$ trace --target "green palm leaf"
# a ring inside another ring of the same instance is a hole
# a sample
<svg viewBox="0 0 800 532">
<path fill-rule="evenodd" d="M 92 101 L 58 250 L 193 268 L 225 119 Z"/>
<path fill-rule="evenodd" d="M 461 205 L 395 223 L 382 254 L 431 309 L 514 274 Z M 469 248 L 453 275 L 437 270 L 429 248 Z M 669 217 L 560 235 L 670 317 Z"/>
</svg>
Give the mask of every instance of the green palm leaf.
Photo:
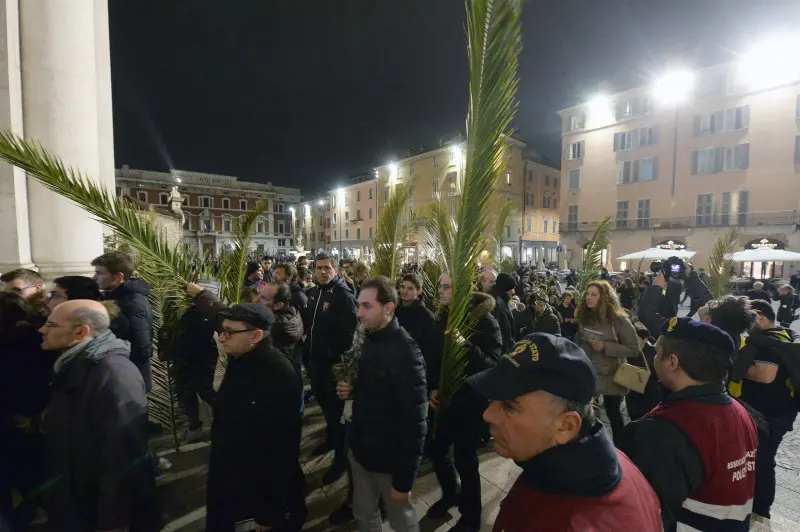
<svg viewBox="0 0 800 532">
<path fill-rule="evenodd" d="M 739 227 L 731 227 L 715 241 L 709 259 L 709 288 L 714 298 L 719 298 L 730 293 L 731 272 L 733 267 L 733 262 L 728 258 L 739 248 L 738 244 L 742 231 Z"/>
<path fill-rule="evenodd" d="M 602 253 L 608 246 L 612 221 L 611 217 L 606 217 L 597 227 L 592 237 L 586 246 L 583 264 L 579 272 L 577 272 L 578 279 L 576 288 L 579 294 L 583 294 L 590 283 L 598 278 L 598 265 L 602 260 Z"/>
<path fill-rule="evenodd" d="M 235 225 L 234 234 L 234 242 L 232 248 L 221 254 L 219 272 L 216 279 L 221 282 L 220 293 L 221 299 L 232 305 L 239 303 L 242 288 L 245 282 L 246 266 L 249 259 L 249 248 L 257 218 L 268 208 L 267 202 L 262 200 L 258 202 L 253 211 L 249 212 Z"/>
<path fill-rule="evenodd" d="M 492 258 L 493 266 L 496 271 L 501 271 L 501 267 L 504 260 L 502 253 L 503 242 L 505 241 L 505 227 L 509 217 L 514 207 L 512 201 L 505 201 L 496 212 L 494 220 L 492 235 L 493 253 Z"/>
<path fill-rule="evenodd" d="M 486 216 L 496 185 L 506 165 L 506 150 L 509 137 L 509 128 L 517 107 L 516 101 L 518 56 L 521 46 L 520 23 L 521 5 L 519 0 L 467 0 L 469 84 L 470 97 L 467 119 L 466 167 L 463 179 L 461 205 L 457 218 L 458 231 L 455 236 L 450 272 L 453 286 L 453 294 L 447 321 L 447 331 L 459 331 L 468 340 L 473 328 L 468 319 L 473 280 L 477 274 L 477 264 L 488 222 Z M 467 352 L 448 335 L 445 340 L 439 394 L 444 407 L 464 382 Z"/>
<path fill-rule="evenodd" d="M 445 271 L 450 271 L 453 261 L 453 252 L 457 230 L 455 219 L 450 215 L 448 207 L 443 202 L 435 202 L 428 205 L 425 210 L 426 225 L 422 233 L 422 242 L 425 255 L 433 261 L 441 264 Z"/>
<path fill-rule="evenodd" d="M 411 183 L 403 185 L 397 185 L 391 194 L 388 202 L 382 211 L 378 221 L 375 241 L 375 263 L 371 269 L 371 274 L 375 276 L 382 275 L 394 281 L 400 272 L 400 256 L 399 251 L 408 233 L 409 224 L 404 220 L 404 216 L 407 211 L 410 195 Z"/>
</svg>

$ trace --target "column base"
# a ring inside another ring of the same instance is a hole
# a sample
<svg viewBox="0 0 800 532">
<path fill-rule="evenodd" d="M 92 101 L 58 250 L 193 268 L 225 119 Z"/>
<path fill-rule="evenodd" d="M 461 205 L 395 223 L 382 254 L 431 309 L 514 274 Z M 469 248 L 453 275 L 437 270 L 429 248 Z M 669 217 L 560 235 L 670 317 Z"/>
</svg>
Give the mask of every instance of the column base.
<svg viewBox="0 0 800 532">
<path fill-rule="evenodd" d="M 33 263 L 0 263 L 0 274 L 8 272 L 17 269 L 30 269 L 36 271 L 37 269 Z"/>
<path fill-rule="evenodd" d="M 40 274 L 46 281 L 50 281 L 61 276 L 76 275 L 92 277 L 94 274 L 94 268 L 87 262 L 63 262 L 58 263 L 37 263 L 36 265 Z"/>
</svg>

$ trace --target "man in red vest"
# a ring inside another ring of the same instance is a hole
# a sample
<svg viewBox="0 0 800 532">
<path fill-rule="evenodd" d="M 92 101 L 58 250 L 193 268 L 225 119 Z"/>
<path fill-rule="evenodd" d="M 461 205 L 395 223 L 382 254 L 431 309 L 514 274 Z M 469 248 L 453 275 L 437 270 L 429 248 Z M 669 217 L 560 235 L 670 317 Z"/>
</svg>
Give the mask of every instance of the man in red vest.
<svg viewBox="0 0 800 532">
<path fill-rule="evenodd" d="M 755 475 L 755 460 L 758 441 L 755 423 L 745 409 L 726 393 L 724 384 L 735 352 L 734 342 L 728 334 L 713 325 L 682 318 L 671 318 L 663 327 L 657 346 L 654 368 L 660 381 L 672 393 L 662 403 L 639 420 L 627 426 L 619 441 L 619 447 L 629 455 L 653 487 L 661 502 L 664 530 L 748 531 L 753 502 Z"/>
<path fill-rule="evenodd" d="M 623 453 L 615 449 L 607 432 L 595 418 L 591 403 L 598 382 L 594 366 L 580 347 L 564 338 L 542 333 L 535 333 L 516 343 L 512 352 L 504 355 L 498 365 L 468 379 L 469 385 L 492 401 L 482 416 L 489 423 L 496 450 L 501 456 L 514 459 L 523 471 L 502 503 L 493 531 L 498 532 L 613 532 L 627 530 L 639 532 L 660 532 L 662 528 L 657 497 L 644 477 Z"/>
</svg>

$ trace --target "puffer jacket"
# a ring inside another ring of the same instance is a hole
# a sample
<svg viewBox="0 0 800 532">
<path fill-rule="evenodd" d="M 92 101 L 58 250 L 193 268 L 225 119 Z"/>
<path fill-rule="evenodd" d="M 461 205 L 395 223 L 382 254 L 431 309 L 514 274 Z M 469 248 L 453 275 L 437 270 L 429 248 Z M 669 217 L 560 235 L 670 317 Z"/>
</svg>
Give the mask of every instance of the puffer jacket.
<svg viewBox="0 0 800 532">
<path fill-rule="evenodd" d="M 130 322 L 126 316 L 122 312 L 116 302 L 112 300 L 104 300 L 100 302 L 105 306 L 111 321 L 109 328 L 115 335 L 118 338 L 131 342 L 131 333 Z"/>
<path fill-rule="evenodd" d="M 118 306 L 123 315 L 128 319 L 130 335 L 129 340 L 131 344 L 130 360 L 138 366 L 151 358 L 153 351 L 153 320 L 151 307 L 149 301 L 150 289 L 146 282 L 138 278 L 133 278 L 103 295 L 103 300 L 113 300 Z"/>
<path fill-rule="evenodd" d="M 618 367 L 625 359 L 640 356 L 638 337 L 636 331 L 630 320 L 624 317 L 618 317 L 610 323 L 591 322 L 587 325 L 580 324 L 576 341 L 589 357 L 594 365 L 598 375 L 598 384 L 596 393 L 601 395 L 622 396 L 627 394 L 627 389 L 618 385 L 613 382 L 613 377 Z M 601 352 L 593 349 L 590 342 L 593 336 L 605 343 L 605 350 Z"/>
<path fill-rule="evenodd" d="M 290 305 L 274 312 L 275 318 L 275 322 L 271 328 L 271 332 L 273 340 L 273 346 L 283 353 L 294 365 L 295 355 L 295 347 L 302 339 L 304 332 L 303 322 L 299 310 L 295 307 Z"/>
</svg>

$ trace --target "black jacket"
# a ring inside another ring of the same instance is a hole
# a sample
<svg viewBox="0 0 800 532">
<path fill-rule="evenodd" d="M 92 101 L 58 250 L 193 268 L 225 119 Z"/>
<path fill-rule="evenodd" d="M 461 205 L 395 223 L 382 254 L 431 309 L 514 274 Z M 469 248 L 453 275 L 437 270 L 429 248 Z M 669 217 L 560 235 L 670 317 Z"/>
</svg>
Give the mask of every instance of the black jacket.
<svg viewBox="0 0 800 532">
<path fill-rule="evenodd" d="M 751 300 L 762 300 L 771 303 L 772 300 L 768 292 L 764 290 L 753 290 L 746 291 L 745 296 Z"/>
<path fill-rule="evenodd" d="M 789 293 L 785 295 L 779 295 L 778 299 L 780 305 L 778 309 L 777 316 L 778 321 L 782 323 L 792 323 L 795 319 L 795 311 L 798 307 L 797 296 L 793 293 Z"/>
<path fill-rule="evenodd" d="M 368 471 L 390 474 L 392 478 L 392 486 L 401 493 L 411 491 L 422 454 L 427 426 L 427 397 L 424 360 L 417 344 L 395 319 L 387 327 L 366 335 L 360 351 L 357 378 L 354 389 L 353 415 L 349 431 L 349 442 L 354 458 Z"/>
<path fill-rule="evenodd" d="M 295 359 L 295 347 L 297 343 L 301 341 L 304 331 L 303 324 L 299 310 L 295 306 L 290 306 L 274 312 L 275 318 L 275 322 L 272 326 L 271 332 L 274 347 L 281 351 L 288 359 L 294 363 Z"/>
<path fill-rule="evenodd" d="M 227 370 L 217 394 L 211 436 L 211 451 L 209 463 L 207 501 L 207 530 L 232 530 L 234 522 L 253 518 L 261 525 L 275 527 L 283 523 L 289 501 L 290 491 L 287 487 L 292 483 L 298 466 L 301 426 L 301 418 L 298 411 L 298 398 L 301 393 L 301 383 L 290 361 L 265 339 L 250 352 L 237 358 L 229 358 Z"/>
<path fill-rule="evenodd" d="M 664 323 L 669 319 L 665 313 L 666 299 L 664 289 L 656 285 L 650 285 L 644 292 L 641 297 L 637 313 L 639 319 L 647 328 L 651 336 L 656 339 L 661 336 L 661 330 Z"/>
<path fill-rule="evenodd" d="M 130 357 L 131 361 L 138 365 L 142 364 L 152 356 L 153 350 L 153 320 L 151 307 L 149 302 L 150 288 L 142 279 L 132 278 L 113 290 L 106 293 L 102 299 L 110 299 L 116 302 L 122 312 L 129 320 L 131 350 Z"/>
<path fill-rule="evenodd" d="M 674 530 L 678 511 L 686 498 L 698 489 L 705 479 L 704 462 L 698 449 L 685 433 L 673 422 L 661 417 L 655 416 L 631 422 L 622 432 L 617 443 L 618 448 L 627 454 L 651 484 L 661 503 L 662 516 L 665 531 Z M 725 392 L 723 383 L 715 383 L 698 386 L 692 386 L 671 394 L 662 402 L 669 403 L 687 401 L 711 404 L 728 404 L 733 399 Z"/>
<path fill-rule="evenodd" d="M 169 331 L 162 327 L 159 333 L 159 357 L 164 360 L 170 360 L 185 363 L 191 363 L 195 362 L 206 363 L 216 362 L 219 352 L 214 336 L 217 323 L 215 316 L 207 317 L 196 305 L 191 305 L 183 314 L 178 321 L 176 330 Z"/>
<path fill-rule="evenodd" d="M 427 365 L 431 363 L 436 343 L 435 338 L 436 330 L 434 314 L 426 307 L 422 301 L 416 300 L 411 305 L 407 306 L 400 305 L 396 307 L 395 315 L 401 327 L 403 327 L 416 342 L 420 349 Z"/>
<path fill-rule="evenodd" d="M 562 327 L 560 316 L 554 312 L 550 305 L 545 305 L 544 312 L 538 315 L 536 309 L 529 306 L 522 311 L 515 314 L 516 329 L 518 338 L 522 338 L 535 332 L 540 333 L 545 333 L 560 336 Z"/>
<path fill-rule="evenodd" d="M 504 354 L 512 350 L 516 340 L 516 330 L 514 316 L 509 306 L 510 297 L 507 293 L 497 292 L 493 287 L 492 294 L 495 299 L 495 307 L 492 313 L 496 320 L 500 328 L 502 339 L 502 347 Z"/>
<path fill-rule="evenodd" d="M 308 297 L 306 294 L 305 288 L 299 283 L 295 281 L 290 286 L 291 294 L 291 298 L 290 303 L 300 311 L 302 312 L 306 309 L 308 301 Z"/>
<path fill-rule="evenodd" d="M 686 295 L 695 301 L 699 301 L 702 303 L 714 299 L 707 285 L 701 279 L 696 271 L 692 271 L 686 281 Z"/>
<path fill-rule="evenodd" d="M 138 368 L 129 360 L 127 347 L 112 346 L 92 356 L 78 356 L 68 363 L 54 376 L 51 399 L 43 422 L 47 451 L 47 462 L 50 478 L 58 480 L 43 493 L 49 522 L 53 530 L 84 532 L 130 527 L 131 531 L 149 532 L 160 529 L 157 524 L 161 517 L 155 496 L 155 483 L 148 449 L 147 404 L 144 382 Z"/>
<path fill-rule="evenodd" d="M 305 349 L 312 366 L 323 367 L 339 362 L 342 354 L 350 348 L 357 322 L 356 315 L 356 301 L 353 293 L 341 277 L 336 276 L 328 285 L 322 286 L 317 285 L 308 291 L 308 306 L 306 310 L 306 336 Z"/>
<path fill-rule="evenodd" d="M 623 284 L 617 290 L 622 307 L 626 309 L 632 309 L 635 303 L 636 289 L 633 285 L 629 287 Z"/>
</svg>

